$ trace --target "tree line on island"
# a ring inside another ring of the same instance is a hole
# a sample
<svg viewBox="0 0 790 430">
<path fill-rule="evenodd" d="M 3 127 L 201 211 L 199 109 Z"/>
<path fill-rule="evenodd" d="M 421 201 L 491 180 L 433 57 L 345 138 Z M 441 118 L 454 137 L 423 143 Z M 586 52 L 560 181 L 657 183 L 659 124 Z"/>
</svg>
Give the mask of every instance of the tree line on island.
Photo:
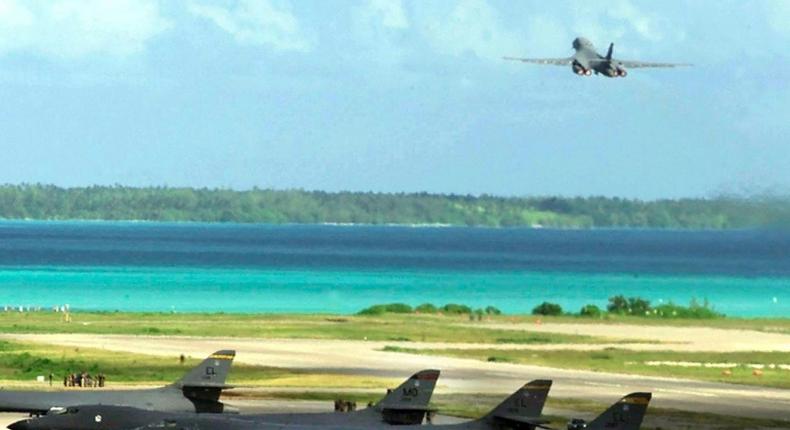
<svg viewBox="0 0 790 430">
<path fill-rule="evenodd" d="M 559 304 L 548 302 L 544 302 L 533 308 L 531 314 L 538 316 L 573 316 L 593 318 L 606 318 L 610 316 L 627 316 L 653 318 L 712 319 L 726 316 L 716 311 L 706 299 L 701 304 L 695 299 L 691 300 L 688 306 L 677 305 L 671 302 L 652 306 L 649 300 L 638 297 L 626 297 L 622 295 L 617 295 L 609 298 L 608 303 L 605 310 L 593 304 L 584 305 L 578 313 L 565 312 Z M 474 309 L 470 306 L 452 303 L 442 306 L 426 303 L 414 307 L 404 303 L 390 303 L 370 306 L 358 312 L 359 316 L 378 316 L 388 314 L 424 314 L 447 315 L 468 315 L 470 320 L 481 320 L 486 316 L 502 315 L 502 311 L 494 306 Z"/>
<path fill-rule="evenodd" d="M 750 198 L 734 197 L 667 199 L 648 201 L 611 197 L 508 197 L 418 193 L 330 192 L 317 191 L 256 189 L 241 191 L 227 189 L 105 186 L 65 188 L 50 185 L 27 184 L 0 186 L 0 219 L 70 220 L 129 220 L 263 223 L 346 223 L 369 224 L 430 224 L 468 226 L 513 227 L 519 226 L 569 228 L 606 227 L 716 229 L 786 224 L 790 217 L 790 199 L 775 197 Z"/>
</svg>

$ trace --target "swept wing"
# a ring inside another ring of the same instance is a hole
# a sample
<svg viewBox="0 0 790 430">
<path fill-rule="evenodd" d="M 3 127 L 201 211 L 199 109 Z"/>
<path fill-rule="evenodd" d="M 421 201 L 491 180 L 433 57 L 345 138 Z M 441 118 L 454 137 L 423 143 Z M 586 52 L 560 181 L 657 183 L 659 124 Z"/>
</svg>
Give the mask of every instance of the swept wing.
<svg viewBox="0 0 790 430">
<path fill-rule="evenodd" d="M 570 65 L 575 59 L 571 57 L 565 58 L 530 58 L 508 57 L 502 57 L 506 60 L 517 61 L 528 63 L 547 65 L 554 65 L 563 66 Z"/>
<path fill-rule="evenodd" d="M 614 59 L 612 62 L 623 67 L 628 68 L 667 68 L 676 67 L 691 66 L 691 64 L 685 63 L 669 63 L 653 62 L 635 61 L 621 60 Z"/>
</svg>

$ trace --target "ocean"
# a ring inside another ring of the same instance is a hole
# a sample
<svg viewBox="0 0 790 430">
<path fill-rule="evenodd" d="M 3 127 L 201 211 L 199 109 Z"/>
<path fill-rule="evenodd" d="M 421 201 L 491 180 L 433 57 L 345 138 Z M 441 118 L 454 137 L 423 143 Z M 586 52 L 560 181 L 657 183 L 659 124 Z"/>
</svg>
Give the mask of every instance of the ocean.
<svg viewBox="0 0 790 430">
<path fill-rule="evenodd" d="M 49 307 L 68 304 L 71 309 L 104 311 L 352 313 L 372 304 L 393 302 L 446 304 L 459 303 L 475 307 L 495 306 L 507 313 L 527 313 L 543 300 L 558 303 L 573 312 L 588 303 L 604 307 L 612 295 L 641 296 L 656 304 L 708 300 L 717 310 L 728 315 L 790 317 L 790 232 L 754 230 L 721 231 L 497 229 L 485 228 L 373 226 L 211 224 L 200 223 L 0 221 L 0 307 Z"/>
</svg>

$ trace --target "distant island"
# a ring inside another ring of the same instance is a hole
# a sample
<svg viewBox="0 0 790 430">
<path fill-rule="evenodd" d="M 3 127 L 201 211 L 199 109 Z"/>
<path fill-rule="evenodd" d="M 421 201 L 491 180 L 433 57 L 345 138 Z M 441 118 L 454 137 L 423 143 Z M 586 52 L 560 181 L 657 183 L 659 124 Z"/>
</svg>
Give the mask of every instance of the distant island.
<svg viewBox="0 0 790 430">
<path fill-rule="evenodd" d="M 12 220 L 122 220 L 316 224 L 325 223 L 352 224 L 446 225 L 457 226 L 578 228 L 648 228 L 725 229 L 780 225 L 785 226 L 790 218 L 790 199 L 775 197 L 748 198 L 734 197 L 666 199 L 647 201 L 609 197 L 508 197 L 418 193 L 331 192 L 316 191 L 255 189 L 243 191 L 200 188 L 102 186 L 64 188 L 50 185 L 25 184 L 0 186 L 0 219 Z"/>
</svg>

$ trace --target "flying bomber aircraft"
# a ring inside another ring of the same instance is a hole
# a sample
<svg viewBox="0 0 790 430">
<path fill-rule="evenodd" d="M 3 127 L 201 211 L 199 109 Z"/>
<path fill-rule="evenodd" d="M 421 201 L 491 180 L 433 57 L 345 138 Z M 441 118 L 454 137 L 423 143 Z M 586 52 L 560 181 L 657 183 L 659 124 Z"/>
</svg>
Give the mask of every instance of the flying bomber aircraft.
<svg viewBox="0 0 790 430">
<path fill-rule="evenodd" d="M 232 350 L 220 350 L 211 355 L 175 383 L 159 388 L 135 390 L 90 390 L 45 392 L 35 391 L 0 390 L 0 412 L 25 412 L 35 416 L 53 411 L 63 410 L 70 406 L 85 404 L 130 406 L 141 409 L 174 412 L 211 412 L 216 413 L 227 412 L 224 404 L 218 400 L 222 390 L 228 388 L 225 382 L 236 352 Z"/>
<path fill-rule="evenodd" d="M 547 65 L 571 66 L 574 73 L 580 76 L 589 76 L 594 73 L 603 75 L 611 78 L 627 76 L 627 68 L 666 68 L 682 66 L 690 66 L 690 64 L 680 63 L 666 63 L 620 60 L 612 57 L 614 44 L 611 43 L 605 56 L 600 55 L 592 43 L 584 37 L 577 37 L 572 44 L 575 53 L 571 57 L 563 58 L 532 58 L 504 57 L 504 59 L 529 63 Z"/>
<path fill-rule="evenodd" d="M 392 428 L 381 415 L 363 414 L 375 407 L 354 413 L 274 414 L 239 415 L 169 413 L 153 411 L 147 411 L 126 407 L 89 406 L 74 406 L 60 414 L 28 419 L 8 425 L 10 430 L 126 430 L 130 429 L 151 430 L 339 430 L 357 429 L 362 430 L 388 430 Z M 540 416 L 551 385 L 550 380 L 535 380 L 525 385 L 510 396 L 483 418 L 465 423 L 450 425 L 432 425 L 450 430 L 496 430 L 504 427 L 533 429 L 547 423 Z M 418 422 L 398 427 L 404 429 L 423 429 Z M 381 403 L 397 406 L 385 398 Z M 291 415 L 291 419 L 281 420 L 283 415 Z M 394 400 L 398 401 L 399 393 Z"/>
</svg>

